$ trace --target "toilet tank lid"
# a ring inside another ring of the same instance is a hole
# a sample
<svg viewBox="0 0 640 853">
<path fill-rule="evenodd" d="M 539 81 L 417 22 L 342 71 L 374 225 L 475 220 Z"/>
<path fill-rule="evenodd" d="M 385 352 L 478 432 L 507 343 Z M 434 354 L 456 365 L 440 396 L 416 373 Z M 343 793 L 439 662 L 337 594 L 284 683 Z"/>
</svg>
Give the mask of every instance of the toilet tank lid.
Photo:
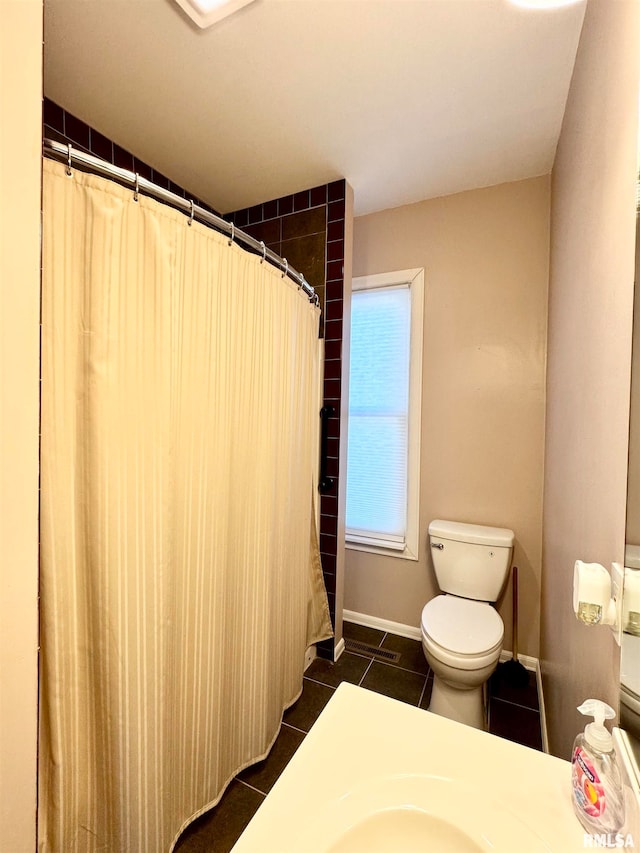
<svg viewBox="0 0 640 853">
<path fill-rule="evenodd" d="M 509 529 L 435 519 L 429 524 L 429 536 L 438 538 L 475 544 L 491 545 L 497 547 L 512 547 L 514 540 L 514 532 Z"/>
</svg>

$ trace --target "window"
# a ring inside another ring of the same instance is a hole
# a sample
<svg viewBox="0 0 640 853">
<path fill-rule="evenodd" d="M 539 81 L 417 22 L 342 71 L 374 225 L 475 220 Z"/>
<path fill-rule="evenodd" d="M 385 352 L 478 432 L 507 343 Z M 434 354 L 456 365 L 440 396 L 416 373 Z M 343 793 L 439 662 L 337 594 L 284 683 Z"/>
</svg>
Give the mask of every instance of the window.
<svg viewBox="0 0 640 853">
<path fill-rule="evenodd" d="M 418 517 L 423 303 L 424 299 L 424 270 L 414 269 L 354 279 L 351 312 L 351 338 L 348 437 L 346 533 L 348 547 L 418 560 Z"/>
</svg>

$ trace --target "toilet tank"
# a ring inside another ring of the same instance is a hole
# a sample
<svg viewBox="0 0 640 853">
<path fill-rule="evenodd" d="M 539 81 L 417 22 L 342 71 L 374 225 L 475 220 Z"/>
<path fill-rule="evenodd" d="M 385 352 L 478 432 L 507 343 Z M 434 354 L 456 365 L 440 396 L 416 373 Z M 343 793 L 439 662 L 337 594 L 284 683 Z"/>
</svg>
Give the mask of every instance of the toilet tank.
<svg viewBox="0 0 640 853">
<path fill-rule="evenodd" d="M 494 602 L 498 599 L 510 569 L 514 537 L 513 530 L 442 520 L 433 520 L 429 526 L 429 535 L 434 568 L 439 586 L 442 591 L 470 599 Z"/>
</svg>

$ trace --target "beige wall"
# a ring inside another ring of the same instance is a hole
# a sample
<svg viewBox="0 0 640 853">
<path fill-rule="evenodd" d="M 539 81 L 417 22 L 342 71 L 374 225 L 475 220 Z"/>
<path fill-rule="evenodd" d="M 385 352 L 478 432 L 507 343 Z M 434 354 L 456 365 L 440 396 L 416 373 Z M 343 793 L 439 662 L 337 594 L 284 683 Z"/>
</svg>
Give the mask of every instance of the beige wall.
<svg viewBox="0 0 640 853">
<path fill-rule="evenodd" d="M 35 851 L 37 664 L 38 477 L 39 307 L 39 225 L 40 219 L 42 0 L 0 0 L 0 219 L 0 661 L 0 850 L 9 853 Z"/>
<path fill-rule="evenodd" d="M 353 275 L 358 276 L 409 268 L 425 267 L 425 327 L 421 463 L 420 549 L 418 562 L 347 550 L 345 579 L 345 609 L 418 627 L 423 605 L 438 592 L 427 548 L 427 529 L 430 519 L 441 518 L 513 528 L 516 534 L 515 564 L 519 567 L 521 592 L 519 652 L 538 656 L 541 559 L 542 480 L 549 227 L 549 178 L 543 177 L 443 197 L 355 219 Z M 511 584 L 499 606 L 505 622 L 505 648 L 511 648 Z"/>
<path fill-rule="evenodd" d="M 640 295 L 634 302 L 631 385 L 629 445 L 625 542 L 640 548 Z M 635 270 L 640 272 L 640 218 L 636 217 L 636 243 Z M 632 564 L 627 560 L 627 566 Z"/>
<path fill-rule="evenodd" d="M 616 705 L 620 653 L 608 629 L 582 627 L 572 615 L 572 568 L 576 558 L 604 563 L 623 559 L 624 540 L 631 329 L 634 267 L 635 193 L 640 5 L 634 0 L 589 0 L 552 178 L 551 235 L 543 559 L 544 564 L 541 608 L 541 653 L 551 752 L 568 758 L 573 738 L 584 722 L 574 708 L 587 696 L 595 696 Z"/>
</svg>

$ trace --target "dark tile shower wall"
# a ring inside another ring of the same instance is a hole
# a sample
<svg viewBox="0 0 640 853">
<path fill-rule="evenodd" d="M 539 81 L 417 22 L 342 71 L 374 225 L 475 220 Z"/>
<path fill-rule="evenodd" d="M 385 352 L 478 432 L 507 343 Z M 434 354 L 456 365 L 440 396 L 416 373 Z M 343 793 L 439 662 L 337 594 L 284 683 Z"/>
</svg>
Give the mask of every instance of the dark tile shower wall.
<svg viewBox="0 0 640 853">
<path fill-rule="evenodd" d="M 325 341 L 325 368 L 323 394 L 325 404 L 334 406 L 335 416 L 328 421 L 328 456 L 327 475 L 334 478 L 334 485 L 330 492 L 321 496 L 320 550 L 332 621 L 335 626 L 336 560 L 337 550 L 341 375 L 342 363 L 343 279 L 346 183 L 340 180 L 228 214 L 225 218 L 267 245 L 272 250 L 289 261 L 291 266 L 302 273 L 318 294 L 322 311 L 322 331 Z M 46 97 L 43 104 L 43 126 L 44 136 L 90 153 L 114 165 L 129 170 L 186 199 L 193 199 L 196 204 L 215 214 L 220 215 L 216 210 L 148 164 L 142 161 Z M 333 660 L 334 641 L 330 640 L 318 645 L 318 655 Z"/>
<path fill-rule="evenodd" d="M 160 172 L 88 125 L 84 121 L 69 113 L 49 99 L 44 97 L 43 106 L 43 137 L 65 144 L 71 143 L 73 147 L 100 158 L 118 167 L 137 173 L 142 177 L 175 194 L 188 200 L 193 200 L 195 204 L 216 215 L 221 214 L 197 196 L 174 182 Z"/>
<path fill-rule="evenodd" d="M 333 406 L 336 414 L 328 420 L 328 453 L 327 474 L 334 479 L 334 486 L 328 494 L 321 495 L 320 547 L 324 578 L 327 589 L 332 620 L 335 626 L 336 563 L 337 547 L 341 381 L 343 308 L 346 184 L 344 179 L 228 214 L 224 217 L 265 244 L 271 249 L 288 260 L 295 269 L 302 273 L 318 294 L 322 311 L 322 331 L 325 342 L 325 367 L 323 393 L 324 404 Z M 333 660 L 334 640 L 319 643 L 318 655 Z"/>
</svg>

